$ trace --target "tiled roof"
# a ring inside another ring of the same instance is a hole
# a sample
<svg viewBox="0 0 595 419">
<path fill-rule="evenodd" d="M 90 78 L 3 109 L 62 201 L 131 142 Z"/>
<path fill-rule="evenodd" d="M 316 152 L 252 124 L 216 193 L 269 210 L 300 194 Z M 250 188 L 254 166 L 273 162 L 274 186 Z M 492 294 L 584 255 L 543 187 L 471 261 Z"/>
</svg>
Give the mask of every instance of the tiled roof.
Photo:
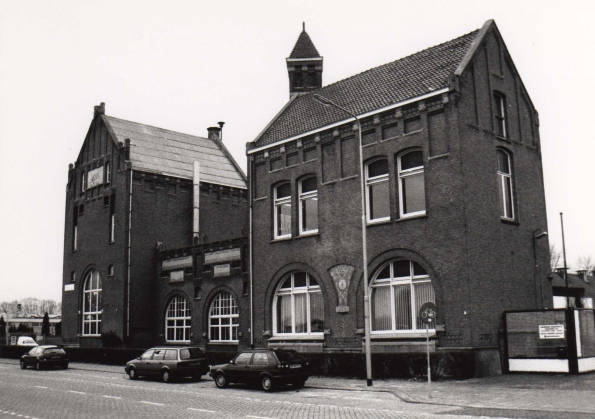
<svg viewBox="0 0 595 419">
<path fill-rule="evenodd" d="M 264 146 L 330 124 L 347 119 L 344 113 L 332 107 L 325 107 L 314 100 L 312 94 L 317 93 L 344 107 L 357 115 L 372 111 L 399 102 L 435 91 L 448 86 L 448 79 L 454 72 L 465 56 L 479 31 L 477 30 L 453 40 L 427 49 L 393 62 L 374 68 L 324 87 L 313 92 L 295 98 L 287 107 L 255 141 L 255 146 Z"/>
<path fill-rule="evenodd" d="M 310 58 L 321 57 L 317 50 L 312 41 L 307 33 L 303 30 L 299 36 L 297 41 L 290 55 L 289 59 L 300 58 Z"/>
<path fill-rule="evenodd" d="M 571 289 L 584 289 L 587 296 L 595 297 L 595 276 L 588 276 L 587 278 L 588 282 L 585 282 L 583 278 L 579 274 L 567 273 L 570 290 Z M 565 281 L 562 275 L 556 272 L 552 272 L 550 276 L 552 277 L 552 287 L 561 288 L 565 288 Z"/>
<path fill-rule="evenodd" d="M 130 159 L 133 169 L 148 172 L 189 179 L 193 179 L 193 161 L 200 161 L 200 181 L 239 188 L 246 188 L 246 182 L 243 175 L 232 161 L 232 157 L 219 147 L 216 140 L 189 135 L 180 133 L 108 116 L 103 116 L 104 120 L 110 126 L 117 137 L 117 141 L 124 143 L 126 138 L 130 138 Z"/>
</svg>

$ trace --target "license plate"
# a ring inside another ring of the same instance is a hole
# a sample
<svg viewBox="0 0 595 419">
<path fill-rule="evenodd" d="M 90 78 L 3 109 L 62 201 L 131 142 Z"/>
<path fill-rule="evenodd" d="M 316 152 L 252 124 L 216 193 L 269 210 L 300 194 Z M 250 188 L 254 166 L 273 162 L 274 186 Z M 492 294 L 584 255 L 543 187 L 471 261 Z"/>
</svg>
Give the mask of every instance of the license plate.
<svg viewBox="0 0 595 419">
<path fill-rule="evenodd" d="M 198 366 L 202 364 L 199 362 L 192 362 L 187 364 L 189 366 Z"/>
<path fill-rule="evenodd" d="M 294 364 L 290 365 L 290 368 L 292 369 L 301 368 L 301 364 Z"/>
</svg>

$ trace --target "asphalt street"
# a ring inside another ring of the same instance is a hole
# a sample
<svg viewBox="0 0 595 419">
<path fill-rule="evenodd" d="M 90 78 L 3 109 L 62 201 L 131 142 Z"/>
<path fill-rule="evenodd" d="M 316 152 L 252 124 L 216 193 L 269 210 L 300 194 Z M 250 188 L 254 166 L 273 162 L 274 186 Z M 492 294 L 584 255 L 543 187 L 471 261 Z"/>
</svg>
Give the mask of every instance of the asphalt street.
<svg viewBox="0 0 595 419">
<path fill-rule="evenodd" d="M 363 418 L 443 418 L 476 418 L 483 417 L 464 413 L 462 408 L 406 403 L 398 399 L 394 394 L 378 392 L 331 390 L 305 387 L 299 391 L 289 387 L 268 394 L 259 389 L 243 386 L 232 386 L 227 389 L 218 389 L 210 379 L 205 378 L 198 382 L 186 380 L 168 384 L 153 380 L 130 381 L 126 375 L 104 372 L 73 370 L 52 370 L 36 371 L 32 369 L 20 370 L 18 365 L 0 364 L 0 417 L 15 417 L 45 419 L 124 418 L 245 418 L 249 419 L 320 418 L 356 419 Z"/>
</svg>

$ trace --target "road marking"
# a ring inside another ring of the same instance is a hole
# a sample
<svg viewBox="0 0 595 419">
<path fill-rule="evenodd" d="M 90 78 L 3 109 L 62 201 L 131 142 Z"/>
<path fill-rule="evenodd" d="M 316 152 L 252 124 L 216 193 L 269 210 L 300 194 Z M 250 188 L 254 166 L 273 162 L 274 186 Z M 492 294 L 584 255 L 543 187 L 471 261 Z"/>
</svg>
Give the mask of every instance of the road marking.
<svg viewBox="0 0 595 419">
<path fill-rule="evenodd" d="M 84 394 L 82 395 L 86 394 L 85 392 L 73 391 L 72 390 L 68 392 L 78 394 Z"/>
<path fill-rule="evenodd" d="M 149 404 L 154 405 L 162 406 L 165 404 L 161 403 L 158 403 L 146 401 L 141 401 L 141 403 Z"/>
<path fill-rule="evenodd" d="M 47 389 L 49 387 L 43 386 L 34 386 L 34 387 L 43 389 Z"/>
<path fill-rule="evenodd" d="M 265 417 L 255 416 L 247 415 L 246 418 L 263 419 L 275 419 L 277 418 L 273 418 Z"/>
<path fill-rule="evenodd" d="M 358 397 L 350 397 L 346 396 L 341 398 L 344 398 L 342 399 L 356 400 L 373 401 L 377 401 L 379 402 L 383 400 L 381 399 L 366 398 Z"/>
<path fill-rule="evenodd" d="M 106 395 L 101 396 L 107 398 L 108 398 L 121 400 L 122 398 L 121 397 Z"/>
<path fill-rule="evenodd" d="M 189 410 L 194 411 L 205 412 L 212 413 L 216 413 L 215 411 L 203 409 L 193 408 L 186 408 Z"/>
</svg>

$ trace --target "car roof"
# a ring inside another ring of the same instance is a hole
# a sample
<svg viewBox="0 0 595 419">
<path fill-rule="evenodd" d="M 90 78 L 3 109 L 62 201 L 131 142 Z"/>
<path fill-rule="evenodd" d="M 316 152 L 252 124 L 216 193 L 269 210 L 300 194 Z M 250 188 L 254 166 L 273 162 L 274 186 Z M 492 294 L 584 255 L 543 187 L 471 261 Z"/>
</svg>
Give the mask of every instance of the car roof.
<svg viewBox="0 0 595 419">
<path fill-rule="evenodd" d="M 199 347 L 193 346 L 192 347 L 186 346 L 158 346 L 147 349 L 148 350 L 167 349 L 200 349 Z"/>
</svg>

